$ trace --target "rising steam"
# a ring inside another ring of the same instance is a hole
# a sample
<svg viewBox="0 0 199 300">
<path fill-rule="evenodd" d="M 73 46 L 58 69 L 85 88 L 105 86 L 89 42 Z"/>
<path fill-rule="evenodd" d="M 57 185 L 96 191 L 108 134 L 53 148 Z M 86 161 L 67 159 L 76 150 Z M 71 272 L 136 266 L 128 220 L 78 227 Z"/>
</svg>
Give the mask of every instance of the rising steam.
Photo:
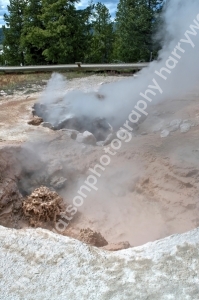
<svg viewBox="0 0 199 300">
<path fill-rule="evenodd" d="M 199 61 L 198 51 L 199 41 L 199 5 L 198 0 L 178 0 L 169 1 L 162 16 L 164 25 L 159 29 L 159 38 L 162 44 L 162 49 L 159 54 L 158 60 L 153 62 L 139 73 L 138 77 L 133 77 L 114 83 L 102 85 L 97 93 L 93 92 L 85 93 L 77 90 L 64 94 L 67 83 L 61 75 L 57 74 L 53 75 L 39 101 L 43 106 L 38 105 L 44 112 L 44 121 L 50 122 L 55 128 L 58 124 L 70 119 L 77 123 L 91 132 L 93 125 L 92 119 L 103 118 L 116 129 L 123 125 L 139 100 L 144 101 L 149 105 L 179 97 L 193 88 L 198 83 L 199 71 L 198 65 Z M 167 217 L 161 203 L 155 203 L 150 199 L 155 197 L 153 193 L 148 195 L 142 194 L 143 186 L 148 182 L 148 192 L 151 188 L 149 179 L 142 182 L 140 180 L 146 172 L 145 165 L 141 159 L 129 160 L 127 165 L 123 160 L 120 165 L 115 155 L 111 160 L 113 166 L 98 182 L 99 190 L 94 196 L 92 192 L 82 206 L 78 208 L 78 212 L 82 213 L 81 227 L 88 226 L 88 219 L 91 227 L 102 232 L 105 236 L 111 236 L 115 242 L 125 238 L 133 245 L 138 245 L 149 240 L 154 240 L 175 231 L 166 224 Z M 87 149 L 72 143 L 73 141 L 62 139 L 60 134 L 60 138 L 54 143 L 45 144 L 39 142 L 39 147 L 34 143 L 34 147 L 43 159 L 43 167 L 40 159 L 39 164 L 42 170 L 40 175 L 38 170 L 31 175 L 29 170 L 25 174 L 25 179 L 21 184 L 21 189 L 29 191 L 29 186 L 34 182 L 45 185 L 55 181 L 54 177 L 46 178 L 46 174 L 50 174 L 54 168 L 51 163 L 55 163 L 56 176 L 67 179 L 67 187 L 62 190 L 63 195 L 67 203 L 71 203 L 81 183 L 85 181 L 86 173 L 91 165 L 93 160 L 97 159 L 94 153 L 88 166 L 81 156 L 85 156 Z M 128 152 L 128 159 L 136 154 Z M 151 97 L 151 101 L 147 101 L 147 97 Z M 86 122 L 86 126 L 82 126 L 82 122 Z M 173 227 L 178 230 L 178 224 Z M 76 165 L 76 172 L 72 171 Z M 88 151 L 96 151 L 89 148 Z M 121 232 L 125 233 L 120 237 Z M 36 180 L 39 175 L 40 180 Z M 149 163 L 147 159 L 147 167 Z"/>
<path fill-rule="evenodd" d="M 158 60 L 153 62 L 146 68 L 141 71 L 136 79 L 133 77 L 114 83 L 104 85 L 100 87 L 99 94 L 104 96 L 102 100 L 98 98 L 95 93 L 85 93 L 78 91 L 73 91 L 61 97 L 60 91 L 63 87 L 65 83 L 62 75 L 54 74 L 49 82 L 46 90 L 39 102 L 52 105 L 48 112 L 47 120 L 52 123 L 64 118 L 74 115 L 77 117 L 100 118 L 106 118 L 108 122 L 116 128 L 122 125 L 137 102 L 139 100 L 144 100 L 139 93 L 145 93 L 149 85 L 154 85 L 153 81 L 154 77 L 162 92 L 157 92 L 151 103 L 155 103 L 182 95 L 194 87 L 198 81 L 199 74 L 199 70 L 198 66 L 199 62 L 198 48 L 199 44 L 199 4 L 197 0 L 177 0 L 175 1 L 169 1 L 162 15 L 163 21 L 163 27 L 159 29 L 159 39 L 161 37 L 162 49 L 159 53 Z M 170 69 L 170 74 L 162 72 L 167 78 L 166 80 L 156 74 L 165 66 L 165 64 L 171 56 L 169 64 L 175 66 Z M 181 50 L 177 50 L 175 57 L 172 53 L 176 46 L 180 46 Z M 60 105 L 53 106 L 58 101 Z M 186 31 L 190 32 L 184 36 Z"/>
</svg>

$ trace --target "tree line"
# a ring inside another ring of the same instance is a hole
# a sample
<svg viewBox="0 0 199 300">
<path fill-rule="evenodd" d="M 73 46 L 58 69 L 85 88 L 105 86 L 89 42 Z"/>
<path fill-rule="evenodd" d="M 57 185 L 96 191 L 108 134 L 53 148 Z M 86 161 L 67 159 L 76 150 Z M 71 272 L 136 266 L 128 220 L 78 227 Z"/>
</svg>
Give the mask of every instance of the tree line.
<svg viewBox="0 0 199 300">
<path fill-rule="evenodd" d="M 158 44 L 153 42 L 153 35 L 158 25 L 161 21 L 160 16 L 164 0 L 120 0 L 118 4 L 115 19 L 113 20 L 107 7 L 102 3 L 93 4 L 92 2 L 84 9 L 78 9 L 76 6 L 79 0 L 10 0 L 8 7 L 8 13 L 4 15 L 5 26 L 3 26 L 3 36 L 4 34 L 2 60 L 8 65 L 21 65 L 62 64 L 73 63 L 80 61 L 84 63 L 97 63 L 126 62 L 149 61 L 152 52 L 154 56 L 158 50 Z"/>
<path fill-rule="evenodd" d="M 4 43 L 3 42 L 3 31 L 1 27 L 0 29 L 0 44 Z"/>
</svg>

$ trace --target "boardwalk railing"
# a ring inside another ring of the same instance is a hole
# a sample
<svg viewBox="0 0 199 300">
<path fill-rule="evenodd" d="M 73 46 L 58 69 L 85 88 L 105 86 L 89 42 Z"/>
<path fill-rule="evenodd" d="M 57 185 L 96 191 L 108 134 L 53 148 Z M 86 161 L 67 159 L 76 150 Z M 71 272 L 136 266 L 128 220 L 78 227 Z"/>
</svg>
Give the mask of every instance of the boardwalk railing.
<svg viewBox="0 0 199 300">
<path fill-rule="evenodd" d="M 107 71 L 116 70 L 139 70 L 143 68 L 148 66 L 149 63 L 132 63 L 112 64 L 87 64 L 75 63 L 77 64 L 57 65 L 52 65 L 32 66 L 19 66 L 5 67 L 7 66 L 0 67 L 0 72 L 9 73 L 18 72 L 16 73 L 25 72 L 37 72 L 42 71 L 46 72 L 51 71 L 98 71 L 102 70 Z"/>
</svg>

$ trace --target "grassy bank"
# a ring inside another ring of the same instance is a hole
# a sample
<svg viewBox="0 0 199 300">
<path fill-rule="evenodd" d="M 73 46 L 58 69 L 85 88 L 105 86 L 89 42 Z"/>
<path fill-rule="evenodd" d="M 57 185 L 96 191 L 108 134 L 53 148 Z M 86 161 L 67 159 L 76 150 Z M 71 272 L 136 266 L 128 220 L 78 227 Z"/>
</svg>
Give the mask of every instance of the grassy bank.
<svg viewBox="0 0 199 300">
<path fill-rule="evenodd" d="M 14 90 L 18 90 L 26 88 L 31 88 L 33 84 L 34 85 L 46 85 L 47 81 L 51 78 L 52 73 L 48 72 L 39 72 L 35 73 L 11 74 L 0 74 L 0 90 L 4 90 L 7 94 L 12 94 Z M 79 78 L 86 77 L 93 74 L 94 73 L 88 72 L 62 72 L 64 73 L 60 73 L 67 79 L 70 80 L 74 78 Z"/>
</svg>

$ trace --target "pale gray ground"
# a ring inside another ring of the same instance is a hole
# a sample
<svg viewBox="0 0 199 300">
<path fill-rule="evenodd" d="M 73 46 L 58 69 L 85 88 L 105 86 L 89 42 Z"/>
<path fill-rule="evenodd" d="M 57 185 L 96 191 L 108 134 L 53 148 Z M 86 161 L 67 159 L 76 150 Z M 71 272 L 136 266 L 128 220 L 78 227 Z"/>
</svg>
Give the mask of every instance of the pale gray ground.
<svg viewBox="0 0 199 300">
<path fill-rule="evenodd" d="M 17 231 L 13 229 L 6 229 L 0 226 L 0 291 L 0 300 L 7 300 L 67 300 L 85 300 L 130 300 L 199 300 L 199 279 L 198 275 L 199 267 L 199 229 L 180 235 L 175 235 L 156 242 L 150 243 L 140 247 L 128 249 L 113 253 L 104 251 L 84 244 L 76 240 L 61 236 L 42 229 Z"/>
</svg>

